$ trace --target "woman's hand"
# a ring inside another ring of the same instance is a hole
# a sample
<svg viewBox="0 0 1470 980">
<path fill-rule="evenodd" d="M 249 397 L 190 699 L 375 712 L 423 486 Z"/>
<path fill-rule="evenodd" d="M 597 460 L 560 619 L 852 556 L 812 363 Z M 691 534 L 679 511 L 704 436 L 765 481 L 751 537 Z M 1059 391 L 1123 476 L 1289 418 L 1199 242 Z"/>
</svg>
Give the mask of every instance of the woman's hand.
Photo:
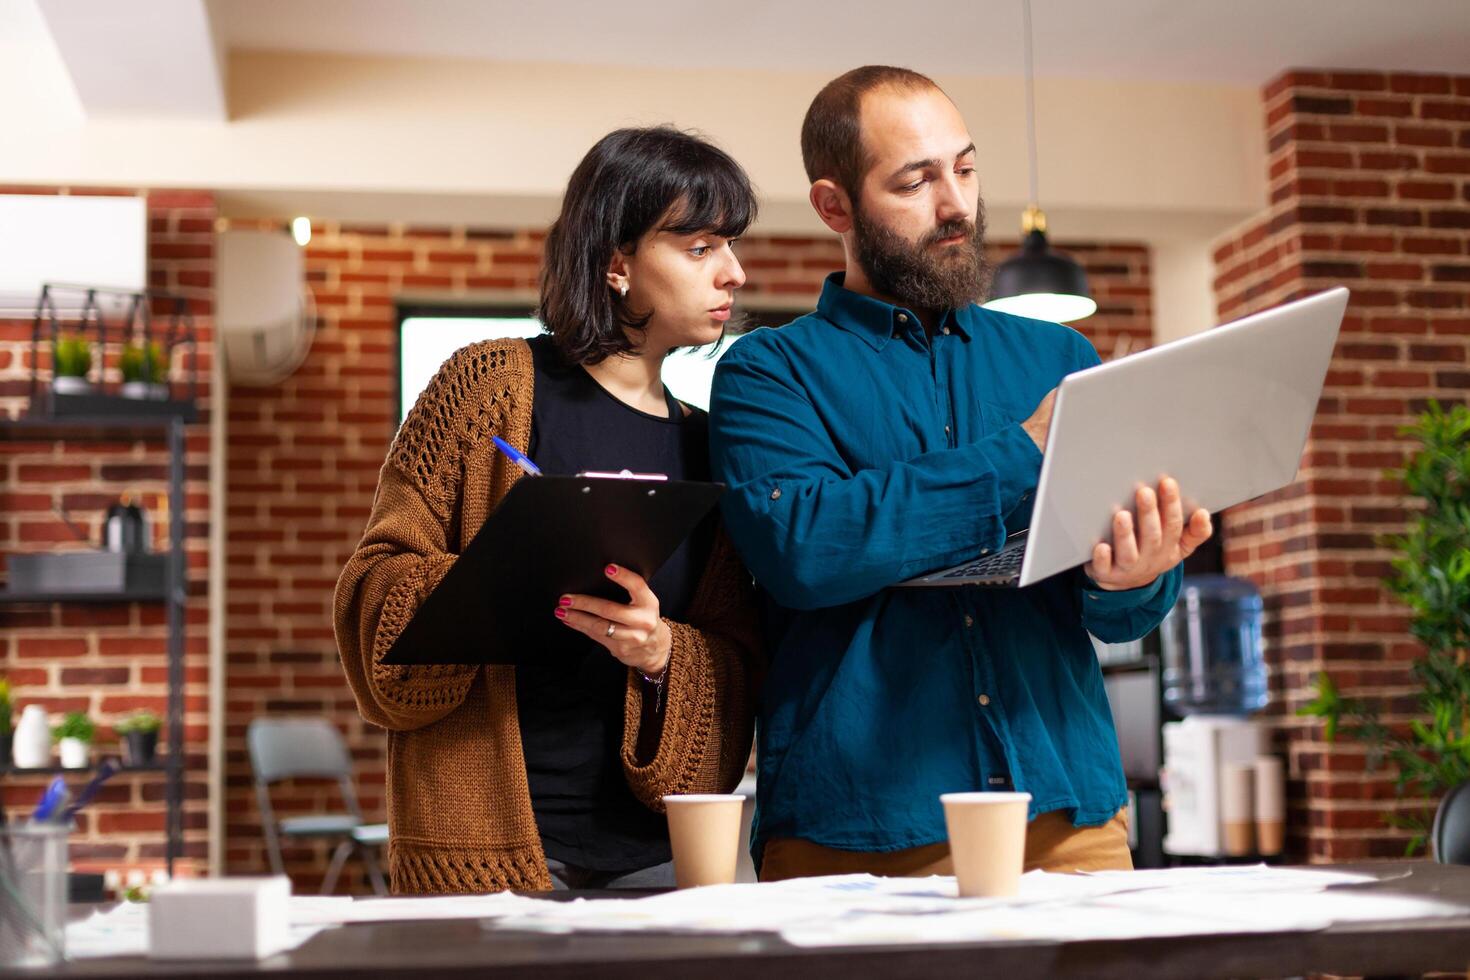
<svg viewBox="0 0 1470 980">
<path fill-rule="evenodd" d="M 603 646 L 619 661 L 650 676 L 658 676 L 667 668 L 672 644 L 671 632 L 660 617 L 658 600 L 642 577 L 630 570 L 609 564 L 605 569 L 608 578 L 626 590 L 632 600 L 626 604 L 584 595 L 571 594 L 562 596 L 554 613 L 562 622 Z"/>
</svg>

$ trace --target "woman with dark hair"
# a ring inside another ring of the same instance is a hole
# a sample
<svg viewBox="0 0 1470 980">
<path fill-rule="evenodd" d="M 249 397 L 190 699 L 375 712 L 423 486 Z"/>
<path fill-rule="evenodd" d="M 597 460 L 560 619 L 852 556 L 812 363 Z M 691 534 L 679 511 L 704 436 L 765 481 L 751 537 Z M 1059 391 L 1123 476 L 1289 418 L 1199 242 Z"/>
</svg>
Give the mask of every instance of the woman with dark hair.
<svg viewBox="0 0 1470 980">
<path fill-rule="evenodd" d="M 663 127 L 615 131 L 598 142 L 576 168 L 547 239 L 540 313 L 550 333 L 528 341 L 486 341 L 463 348 L 448 359 L 403 422 L 384 466 L 366 532 L 336 586 L 335 625 L 341 659 L 363 718 L 388 730 L 389 860 L 393 890 L 400 893 L 671 885 L 670 852 L 661 796 L 672 793 L 730 792 L 742 777 L 751 742 L 758 635 L 751 582 L 713 516 L 649 580 L 611 564 L 606 575 L 629 594 L 627 603 L 567 594 L 555 609 L 524 610 L 563 623 L 558 641 L 535 651 L 515 651 L 517 666 L 396 667 L 381 662 L 385 652 L 523 470 L 491 443 L 497 435 L 552 474 L 630 469 L 689 480 L 709 479 L 706 415 L 675 400 L 661 382 L 660 367 L 669 350 L 719 341 L 744 274 L 731 249 L 755 216 L 755 197 L 745 172 L 725 153 L 692 135 Z"/>
</svg>

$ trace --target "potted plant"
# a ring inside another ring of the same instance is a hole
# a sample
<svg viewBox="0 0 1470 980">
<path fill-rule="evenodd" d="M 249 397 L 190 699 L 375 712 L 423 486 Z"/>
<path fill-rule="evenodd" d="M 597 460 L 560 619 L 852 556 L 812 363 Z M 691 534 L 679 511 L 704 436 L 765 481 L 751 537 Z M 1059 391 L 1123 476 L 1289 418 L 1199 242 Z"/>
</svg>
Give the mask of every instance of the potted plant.
<svg viewBox="0 0 1470 980">
<path fill-rule="evenodd" d="M 145 708 L 130 715 L 116 724 L 115 730 L 123 740 L 123 753 L 125 764 L 130 767 L 141 767 L 151 765 L 155 759 L 161 722 L 160 717 Z"/>
<path fill-rule="evenodd" d="M 168 358 L 161 345 L 156 341 L 151 341 L 146 344 L 129 343 L 122 350 L 119 365 L 123 380 L 120 393 L 127 398 L 154 400 L 166 400 L 168 396 L 167 378 L 168 372 Z"/>
<path fill-rule="evenodd" d="M 92 386 L 87 377 L 91 367 L 92 359 L 91 346 L 84 337 L 73 333 L 59 334 L 53 345 L 53 391 L 62 394 L 84 394 L 91 391 Z"/>
<path fill-rule="evenodd" d="M 59 744 L 61 764 L 64 768 L 86 768 L 90 761 L 90 748 L 95 732 L 95 724 L 84 712 L 74 711 L 66 714 L 61 724 L 54 727 L 52 731 L 53 740 Z"/>
<path fill-rule="evenodd" d="M 10 684 L 7 678 L 0 677 L 0 768 L 10 765 L 13 743 L 13 701 Z"/>
<path fill-rule="evenodd" d="M 1319 674 L 1317 698 L 1296 713 L 1325 719 L 1324 734 L 1331 742 L 1339 732 L 1367 743 L 1370 768 L 1386 760 L 1396 764 L 1395 794 L 1421 803 L 1409 811 L 1384 814 L 1387 823 L 1413 831 L 1407 853 L 1412 854 L 1425 844 L 1432 825 L 1435 799 L 1470 779 L 1470 563 L 1470 407 L 1455 404 L 1448 412 L 1434 401 L 1415 423 L 1402 431 L 1420 444 L 1396 475 L 1423 506 L 1412 513 L 1406 533 L 1385 540 L 1396 551 L 1387 587 L 1412 610 L 1411 632 L 1425 649 L 1412 665 L 1413 678 L 1420 686 L 1420 716 L 1403 729 L 1382 723 L 1376 705 L 1342 697 L 1328 674 Z"/>
</svg>

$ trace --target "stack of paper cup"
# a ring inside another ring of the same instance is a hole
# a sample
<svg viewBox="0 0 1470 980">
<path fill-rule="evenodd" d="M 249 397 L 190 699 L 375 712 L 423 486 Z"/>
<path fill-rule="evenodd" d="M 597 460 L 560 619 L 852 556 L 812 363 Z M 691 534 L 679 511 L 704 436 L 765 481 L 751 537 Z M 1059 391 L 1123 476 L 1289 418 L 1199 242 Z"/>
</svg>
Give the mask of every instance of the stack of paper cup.
<svg viewBox="0 0 1470 980">
<path fill-rule="evenodd" d="M 1276 855 L 1282 852 L 1284 845 L 1285 806 L 1284 767 L 1281 758 L 1273 756 L 1260 756 L 1254 762 L 1254 805 L 1257 845 L 1258 852 L 1263 855 Z"/>
<path fill-rule="evenodd" d="M 1253 763 L 1229 764 L 1224 767 L 1220 798 L 1220 809 L 1224 835 L 1224 847 L 1226 855 L 1239 856 L 1252 854 L 1255 846 L 1255 818 L 1254 797 L 1255 767 Z"/>
</svg>

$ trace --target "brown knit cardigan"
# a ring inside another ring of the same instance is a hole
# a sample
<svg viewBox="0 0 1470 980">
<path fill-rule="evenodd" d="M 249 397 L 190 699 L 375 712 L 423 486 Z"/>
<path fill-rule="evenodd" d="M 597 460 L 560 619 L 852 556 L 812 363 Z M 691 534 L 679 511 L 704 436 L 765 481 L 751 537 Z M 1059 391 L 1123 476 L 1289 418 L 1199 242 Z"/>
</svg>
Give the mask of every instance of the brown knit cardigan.
<svg viewBox="0 0 1470 980">
<path fill-rule="evenodd" d="M 385 665 L 381 657 L 521 474 L 490 442 L 495 434 L 526 452 L 535 382 L 530 352 L 524 341 L 488 341 L 465 347 L 447 360 L 400 427 L 383 468 L 367 528 L 336 587 L 334 621 L 341 662 L 363 718 L 388 730 L 387 795 L 390 879 L 395 893 L 460 893 L 552 887 L 532 810 L 518 726 L 514 667 L 504 665 L 411 667 Z M 652 759 L 641 764 L 636 755 L 644 685 L 630 668 L 626 693 L 622 759 L 626 781 L 642 804 L 662 812 L 662 794 L 732 791 L 745 768 L 753 733 L 752 695 L 759 655 L 753 588 L 725 534 L 719 533 L 684 623 L 668 621 L 673 640 L 662 729 Z"/>
</svg>

